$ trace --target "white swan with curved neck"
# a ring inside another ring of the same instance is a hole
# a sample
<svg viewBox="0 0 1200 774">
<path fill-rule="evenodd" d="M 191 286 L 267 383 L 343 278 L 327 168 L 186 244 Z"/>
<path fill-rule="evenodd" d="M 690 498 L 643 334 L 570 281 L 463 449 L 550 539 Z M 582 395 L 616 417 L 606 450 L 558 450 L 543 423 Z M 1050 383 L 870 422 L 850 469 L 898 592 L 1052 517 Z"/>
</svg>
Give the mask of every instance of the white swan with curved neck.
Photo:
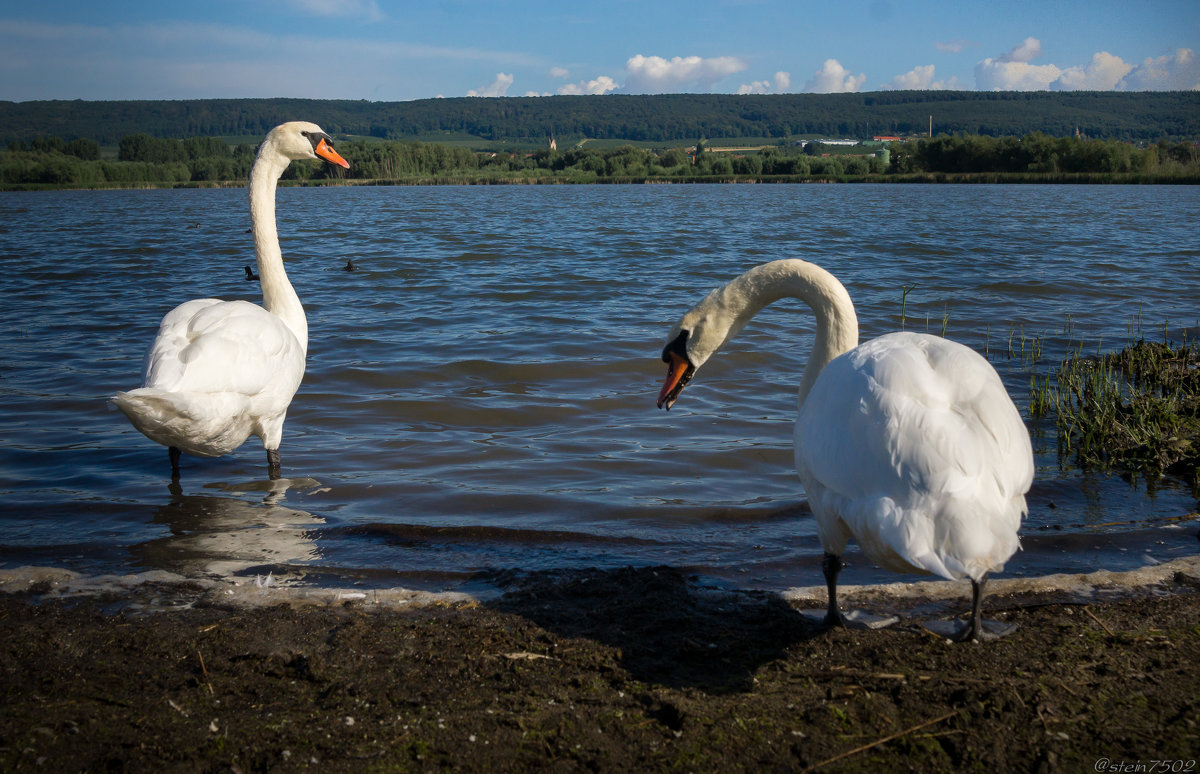
<svg viewBox="0 0 1200 774">
<path fill-rule="evenodd" d="M 694 373 L 766 305 L 785 297 L 796 297 L 812 308 L 817 320 L 815 343 L 800 383 L 794 441 L 796 467 L 816 517 L 829 596 L 826 625 L 846 624 L 836 599 L 836 581 L 846 543 L 852 536 L 872 561 L 892 571 L 931 573 L 950 579 L 971 579 L 973 592 L 972 618 L 954 633 L 960 640 L 990 637 L 980 617 L 980 600 L 986 575 L 1001 568 L 1019 547 L 1017 534 L 1034 470 L 1030 436 L 996 372 L 981 356 L 963 345 L 936 336 L 907 332 L 890 333 L 859 345 L 857 319 L 848 292 L 830 272 L 802 260 L 781 260 L 759 266 L 715 290 L 682 317 L 669 336 L 663 355 L 669 371 L 657 403 L 669 409 Z"/>
<path fill-rule="evenodd" d="M 277 182 L 292 160 L 320 158 L 343 167 L 350 166 L 332 147 L 332 140 L 316 124 L 290 121 L 269 132 L 260 147 L 250 175 L 249 193 L 252 228 L 264 306 L 240 300 L 198 299 L 179 305 L 164 317 L 144 364 L 145 387 L 116 394 L 112 399 L 142 434 L 169 448 L 173 475 L 178 477 L 180 452 L 207 457 L 220 456 L 240 446 L 252 434 L 260 437 L 267 452 L 269 476 L 280 477 L 279 447 L 286 412 L 303 376 L 308 339 L 307 323 L 302 305 L 286 274 L 277 234 L 275 203 Z"/>
</svg>

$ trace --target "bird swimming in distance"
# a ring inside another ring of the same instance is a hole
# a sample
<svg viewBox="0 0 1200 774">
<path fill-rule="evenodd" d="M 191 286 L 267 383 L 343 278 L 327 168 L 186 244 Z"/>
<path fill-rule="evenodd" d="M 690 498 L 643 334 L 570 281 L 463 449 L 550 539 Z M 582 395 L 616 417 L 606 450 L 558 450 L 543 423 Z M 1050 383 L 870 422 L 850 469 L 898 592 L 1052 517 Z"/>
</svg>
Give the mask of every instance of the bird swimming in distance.
<svg viewBox="0 0 1200 774">
<path fill-rule="evenodd" d="M 267 452 L 268 474 L 273 480 L 281 476 L 279 449 L 286 412 L 304 374 L 309 331 L 303 307 L 287 276 L 278 239 L 275 208 L 277 182 L 292 160 L 319 159 L 348 168 L 349 164 L 334 150 L 331 138 L 315 124 L 300 121 L 282 124 L 269 132 L 260 146 L 250 175 L 249 200 L 253 236 L 263 298 L 262 306 L 241 300 L 197 299 L 181 304 L 165 315 L 144 363 L 144 386 L 114 395 L 112 401 L 146 437 L 168 447 L 173 477 L 178 478 L 181 452 L 208 458 L 223 455 L 239 447 L 252 433 L 260 438 Z"/>
<path fill-rule="evenodd" d="M 847 543 L 852 537 L 871 561 L 894 572 L 932 573 L 951 580 L 969 579 L 973 587 L 970 620 L 954 624 L 949 636 L 959 640 L 993 639 L 1015 629 L 982 619 L 980 608 L 987 574 L 1000 570 L 1019 547 L 1018 533 L 1034 471 L 1031 441 L 1020 415 L 995 371 L 983 357 L 961 344 L 930 334 L 896 331 L 859 344 L 857 318 L 848 292 L 831 273 L 805 260 L 785 259 L 760 265 L 716 289 L 683 316 L 670 332 L 662 356 L 669 369 L 656 403 L 669 410 L 699 368 L 747 324 L 762 307 L 784 298 L 797 298 L 809 306 L 817 319 L 815 342 L 800 381 L 794 439 L 795 465 L 813 511 L 824 553 L 822 567 L 828 589 L 827 626 L 847 624 L 837 601 L 837 580 Z"/>
<path fill-rule="evenodd" d="M 256 274 L 254 274 L 250 266 L 246 265 L 244 268 L 245 272 L 245 279 L 248 281 L 258 281 L 260 277 Z"/>
</svg>

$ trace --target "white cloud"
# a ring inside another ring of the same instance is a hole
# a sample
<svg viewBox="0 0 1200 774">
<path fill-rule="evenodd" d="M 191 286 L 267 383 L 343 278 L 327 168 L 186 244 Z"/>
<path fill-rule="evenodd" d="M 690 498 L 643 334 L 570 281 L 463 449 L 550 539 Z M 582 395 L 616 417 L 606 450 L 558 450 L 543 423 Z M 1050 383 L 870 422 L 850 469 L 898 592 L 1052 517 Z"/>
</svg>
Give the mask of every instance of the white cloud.
<svg viewBox="0 0 1200 774">
<path fill-rule="evenodd" d="M 1105 51 L 1095 53 L 1086 65 L 1063 68 L 1053 64 L 1036 65 L 1031 62 L 1041 54 L 1041 42 L 1031 37 L 1002 56 L 981 60 L 975 67 L 976 89 L 985 90 L 1200 90 L 1200 60 L 1192 49 L 1180 48 L 1173 55 L 1145 59 L 1141 65 L 1133 65 Z"/>
<path fill-rule="evenodd" d="M 628 91 L 635 93 L 660 93 L 691 88 L 709 90 L 717 82 L 728 76 L 746 69 L 748 64 L 736 57 L 722 57 L 706 58 L 697 56 L 675 57 L 669 60 L 658 56 L 644 56 L 639 54 L 629 59 L 626 64 L 627 80 L 625 86 Z"/>
<path fill-rule="evenodd" d="M 976 87 L 981 90 L 1004 91 L 1008 90 L 1023 91 L 1047 90 L 1064 72 L 1054 65 L 1034 65 L 1024 62 L 1004 62 L 988 58 L 977 64 L 975 68 Z"/>
<path fill-rule="evenodd" d="M 1071 67 L 1063 71 L 1059 78 L 1050 84 L 1050 88 L 1056 90 L 1094 90 L 1101 91 L 1112 90 L 1134 68 L 1120 58 L 1105 52 L 1099 52 L 1093 55 L 1092 60 L 1086 67 Z"/>
<path fill-rule="evenodd" d="M 557 79 L 564 79 L 569 77 L 569 72 L 566 68 L 558 67 L 552 67 L 549 71 L 550 77 Z"/>
<path fill-rule="evenodd" d="M 1119 90 L 1200 90 L 1200 59 L 1192 49 L 1181 48 L 1176 51 L 1174 55 L 1145 59 L 1143 63 L 1133 68 L 1115 87 Z"/>
<path fill-rule="evenodd" d="M 752 82 L 749 84 L 742 84 L 737 90 L 736 94 L 754 94 L 785 93 L 790 87 L 790 74 L 783 71 L 775 72 L 774 83 L 765 80 Z"/>
<path fill-rule="evenodd" d="M 1041 43 L 1037 38 L 1029 37 L 1006 54 L 993 58 L 986 58 L 975 65 L 976 88 L 983 90 L 1010 90 L 1025 91 L 1046 90 L 1063 75 L 1063 70 L 1053 64 L 1041 65 L 1030 64 L 1041 54 Z"/>
<path fill-rule="evenodd" d="M 609 76 L 600 76 L 596 79 L 563 85 L 556 91 L 560 95 L 600 95 L 605 94 L 618 88 L 617 82 Z"/>
<path fill-rule="evenodd" d="M 802 91 L 816 93 L 839 93 L 859 91 L 866 80 L 865 73 L 854 76 L 835 59 L 826 60 L 816 72 L 813 78 L 806 82 Z"/>
<path fill-rule="evenodd" d="M 947 80 L 935 80 L 935 65 L 925 65 L 916 67 L 907 73 L 896 76 L 888 83 L 881 86 L 882 90 L 959 90 L 964 88 L 955 76 Z"/>
<path fill-rule="evenodd" d="M 515 77 L 511 74 L 507 74 L 502 72 L 497 74 L 492 83 L 487 86 L 480 89 L 467 90 L 466 96 L 471 97 L 501 97 L 506 96 L 508 88 L 512 85 Z"/>
<path fill-rule="evenodd" d="M 764 80 L 762 81 L 754 81 L 748 84 L 743 84 L 738 87 L 736 93 L 740 95 L 753 94 L 766 94 L 771 92 L 771 82 Z"/>
<path fill-rule="evenodd" d="M 1041 54 L 1041 41 L 1032 37 L 1028 37 L 1020 44 L 1016 46 L 1006 54 L 999 57 L 999 61 L 1004 62 L 1030 62 L 1038 58 Z"/>
</svg>

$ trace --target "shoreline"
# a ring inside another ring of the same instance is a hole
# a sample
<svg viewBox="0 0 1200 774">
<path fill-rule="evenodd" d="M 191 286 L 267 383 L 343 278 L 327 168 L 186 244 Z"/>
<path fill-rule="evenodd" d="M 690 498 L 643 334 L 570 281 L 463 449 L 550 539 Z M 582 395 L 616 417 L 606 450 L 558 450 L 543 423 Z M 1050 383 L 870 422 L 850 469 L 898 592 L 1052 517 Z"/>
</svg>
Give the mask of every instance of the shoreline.
<svg viewBox="0 0 1200 774">
<path fill-rule="evenodd" d="M 14 587 L 11 570 L 0 573 L 0 689 L 0 770 L 176 772 L 407 771 L 765 771 L 1095 770 L 1100 761 L 1195 760 L 1200 744 L 1200 556 L 1129 571 L 990 582 L 984 613 L 1019 627 L 997 643 L 952 644 L 906 621 L 887 629 L 820 631 L 796 608 L 824 604 L 824 588 L 808 587 L 779 594 L 706 588 L 671 567 L 532 573 L 504 592 L 488 596 L 288 589 L 191 581 L 164 572 L 91 578 L 49 568 Z M 932 582 L 842 588 L 847 604 L 924 620 L 965 610 L 966 584 Z"/>
<path fill-rule="evenodd" d="M 102 598 L 111 610 L 131 610 L 149 613 L 212 606 L 254 609 L 284 604 L 305 607 L 338 606 L 348 609 L 412 609 L 431 606 L 486 604 L 518 592 L 529 582 L 571 583 L 573 578 L 599 573 L 675 570 L 669 566 L 608 569 L 570 569 L 511 574 L 510 582 L 484 591 L 430 591 L 403 587 L 366 588 L 277 581 L 271 576 L 190 577 L 160 569 L 128 574 L 89 575 L 54 566 L 25 566 L 0 570 L 0 596 L 21 597 L 32 604 L 57 603 L 73 604 Z M 1037 599 L 1039 604 L 1050 598 L 1064 604 L 1116 601 L 1153 593 L 1154 588 L 1167 587 L 1179 576 L 1200 578 L 1200 553 L 1128 570 L 1100 570 L 1084 573 L 1053 573 L 1041 576 L 988 578 L 986 599 L 1004 598 L 1019 606 L 1020 600 Z M 965 581 L 931 580 L 838 585 L 846 599 L 875 607 L 920 608 L 927 611 L 970 601 L 969 585 Z M 824 606 L 827 592 L 823 584 L 766 591 L 705 585 L 690 577 L 697 592 L 721 595 L 731 600 L 773 594 L 792 605 Z"/>
</svg>

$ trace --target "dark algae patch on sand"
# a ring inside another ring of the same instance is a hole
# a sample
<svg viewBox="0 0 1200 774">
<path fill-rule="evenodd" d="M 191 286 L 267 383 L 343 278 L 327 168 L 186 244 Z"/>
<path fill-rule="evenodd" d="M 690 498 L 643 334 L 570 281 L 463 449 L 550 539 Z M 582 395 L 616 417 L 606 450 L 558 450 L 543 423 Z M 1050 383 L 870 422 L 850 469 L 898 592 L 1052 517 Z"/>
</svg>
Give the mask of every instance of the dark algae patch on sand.
<svg viewBox="0 0 1200 774">
<path fill-rule="evenodd" d="M 1096 771 L 1097 761 L 1197 760 L 1200 750 L 1200 581 L 1181 572 L 1153 594 L 1099 604 L 990 595 L 989 614 L 1020 625 L 1017 633 L 997 643 L 952 645 L 918 629 L 815 631 L 791 605 L 774 594 L 709 590 L 669 567 L 529 576 L 495 601 L 396 609 L 344 605 L 229 608 L 205 602 L 186 610 L 140 613 L 109 600 L 33 602 L 19 595 L 0 594 L 0 768 L 4 771 L 262 772 L 321 771 L 804 771 Z"/>
</svg>

